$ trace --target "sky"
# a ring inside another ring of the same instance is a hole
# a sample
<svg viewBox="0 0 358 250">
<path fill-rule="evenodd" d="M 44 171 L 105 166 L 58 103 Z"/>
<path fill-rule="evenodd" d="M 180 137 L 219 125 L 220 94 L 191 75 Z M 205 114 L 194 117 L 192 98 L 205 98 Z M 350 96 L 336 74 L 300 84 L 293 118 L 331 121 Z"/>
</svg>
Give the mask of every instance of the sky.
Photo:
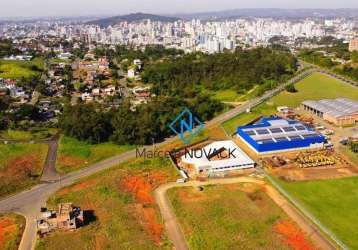
<svg viewBox="0 0 358 250">
<path fill-rule="evenodd" d="M 243 8 L 358 8 L 358 0 L 263 0 L 168 0 L 0 0 L 0 17 L 23 17 L 46 16 L 74 16 L 97 15 L 115 15 L 126 14 L 136 12 L 142 12 L 160 14 L 190 13 L 197 12 L 213 11 Z"/>
</svg>

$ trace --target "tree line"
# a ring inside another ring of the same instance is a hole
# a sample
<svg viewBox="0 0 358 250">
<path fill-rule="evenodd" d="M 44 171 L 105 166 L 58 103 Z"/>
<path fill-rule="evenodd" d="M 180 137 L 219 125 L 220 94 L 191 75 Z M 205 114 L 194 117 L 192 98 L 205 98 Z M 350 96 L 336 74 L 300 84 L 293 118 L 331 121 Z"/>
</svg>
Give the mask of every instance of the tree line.
<svg viewBox="0 0 358 250">
<path fill-rule="evenodd" d="M 143 145 L 152 143 L 154 141 L 160 141 L 172 134 L 169 125 L 182 110 L 186 106 L 198 117 L 203 121 L 211 119 L 219 112 L 223 110 L 223 105 L 202 95 L 200 97 L 187 101 L 177 97 L 166 97 L 156 98 L 147 104 L 138 106 L 135 110 L 131 109 L 131 105 L 129 101 L 124 101 L 120 107 L 116 109 L 106 110 L 98 104 L 79 104 L 75 106 L 67 106 L 64 111 L 59 123 L 60 127 L 66 135 L 85 141 L 92 143 L 99 143 L 109 141 L 119 144 L 130 144 Z"/>
<path fill-rule="evenodd" d="M 297 68 L 297 62 L 294 56 L 288 52 L 281 50 L 277 50 L 270 48 L 258 48 L 250 50 L 237 49 L 234 53 L 227 51 L 227 52 L 210 55 L 199 53 L 189 54 L 176 59 L 171 58 L 160 62 L 147 65 L 142 75 L 144 82 L 153 84 L 156 95 L 189 96 L 194 95 L 196 89 L 220 90 L 227 89 L 234 89 L 239 93 L 243 93 L 249 90 L 256 85 L 263 85 L 269 82 L 280 82 L 284 80 L 295 72 Z"/>
</svg>

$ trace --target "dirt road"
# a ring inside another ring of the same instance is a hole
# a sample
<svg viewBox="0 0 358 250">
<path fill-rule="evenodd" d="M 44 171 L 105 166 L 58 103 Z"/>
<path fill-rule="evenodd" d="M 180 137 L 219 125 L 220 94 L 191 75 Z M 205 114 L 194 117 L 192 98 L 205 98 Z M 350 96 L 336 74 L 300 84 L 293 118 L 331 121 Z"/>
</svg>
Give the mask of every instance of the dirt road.
<svg viewBox="0 0 358 250">
<path fill-rule="evenodd" d="M 176 250 L 185 250 L 189 249 L 185 236 L 177 220 L 166 194 L 169 189 L 180 187 L 195 187 L 216 184 L 222 184 L 220 185 L 239 183 L 253 183 L 262 186 L 271 199 L 280 207 L 281 207 L 286 214 L 301 227 L 302 231 L 306 233 L 310 238 L 318 249 L 326 250 L 337 249 L 333 244 L 326 239 L 324 235 L 290 203 L 275 189 L 264 181 L 249 177 L 237 177 L 239 178 L 221 179 L 214 179 L 204 182 L 192 181 L 182 184 L 174 183 L 170 183 L 163 185 L 156 189 L 154 193 L 156 201 L 160 209 L 161 214 L 165 222 L 165 227 L 169 238 L 172 242 Z"/>
</svg>

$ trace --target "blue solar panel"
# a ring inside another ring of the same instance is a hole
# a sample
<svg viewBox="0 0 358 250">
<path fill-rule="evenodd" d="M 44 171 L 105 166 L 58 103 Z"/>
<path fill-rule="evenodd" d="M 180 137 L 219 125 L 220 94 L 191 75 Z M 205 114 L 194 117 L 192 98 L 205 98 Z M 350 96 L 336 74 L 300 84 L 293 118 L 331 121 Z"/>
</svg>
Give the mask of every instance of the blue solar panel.
<svg viewBox="0 0 358 250">
<path fill-rule="evenodd" d="M 301 135 L 305 138 L 314 138 L 318 136 L 317 134 L 307 134 L 305 135 Z"/>
<path fill-rule="evenodd" d="M 269 131 L 266 129 L 259 129 L 261 130 L 256 130 L 256 131 L 259 135 L 268 134 L 269 134 Z"/>
<path fill-rule="evenodd" d="M 273 128 L 269 129 L 272 133 L 281 133 L 282 132 L 281 128 Z"/>
<path fill-rule="evenodd" d="M 283 127 L 283 130 L 286 132 L 290 132 L 297 131 L 292 127 Z"/>
<path fill-rule="evenodd" d="M 273 143 L 275 142 L 271 139 L 265 139 L 257 141 L 257 142 L 261 144 L 266 144 Z"/>
<path fill-rule="evenodd" d="M 301 125 L 297 126 L 295 126 L 296 129 L 301 131 L 306 130 L 306 127 L 305 127 Z"/>
<path fill-rule="evenodd" d="M 301 140 L 303 139 L 299 136 L 290 136 L 288 137 L 292 140 Z"/>
<path fill-rule="evenodd" d="M 274 139 L 278 142 L 287 141 L 289 140 L 285 137 L 278 137 Z"/>
<path fill-rule="evenodd" d="M 245 131 L 246 134 L 251 135 L 256 135 L 256 133 L 254 131 L 250 130 L 249 131 Z"/>
</svg>

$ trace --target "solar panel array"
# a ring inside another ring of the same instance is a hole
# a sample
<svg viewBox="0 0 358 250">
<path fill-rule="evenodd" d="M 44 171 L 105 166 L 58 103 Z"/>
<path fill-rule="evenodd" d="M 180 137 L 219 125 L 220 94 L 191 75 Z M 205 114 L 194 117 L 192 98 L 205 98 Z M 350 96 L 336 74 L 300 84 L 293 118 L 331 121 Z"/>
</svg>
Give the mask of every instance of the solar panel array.
<svg viewBox="0 0 358 250">
<path fill-rule="evenodd" d="M 287 124 L 264 127 L 250 128 L 242 130 L 259 144 L 267 144 L 281 142 L 285 142 L 301 140 L 318 137 L 321 135 L 309 129 L 302 124 L 298 123 L 290 124 L 287 121 Z"/>
</svg>

